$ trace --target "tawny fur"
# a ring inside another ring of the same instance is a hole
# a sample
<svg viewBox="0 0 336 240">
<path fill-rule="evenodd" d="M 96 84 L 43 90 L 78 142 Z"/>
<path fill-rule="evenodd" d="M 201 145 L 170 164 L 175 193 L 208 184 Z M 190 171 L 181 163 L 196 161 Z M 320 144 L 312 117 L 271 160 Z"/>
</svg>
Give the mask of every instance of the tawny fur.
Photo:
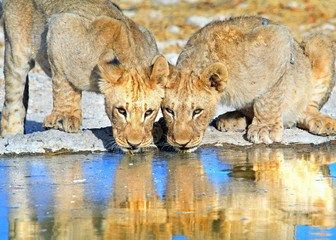
<svg viewBox="0 0 336 240">
<path fill-rule="evenodd" d="M 289 28 L 275 24 L 271 21 L 260 17 L 239 17 L 224 21 L 213 22 L 198 31 L 191 37 L 179 56 L 176 67 L 170 66 L 170 74 L 162 107 L 168 131 L 167 136 L 168 143 L 182 150 L 191 150 L 198 146 L 202 139 L 206 128 L 213 117 L 218 101 L 236 108 L 238 112 L 220 115 L 216 123 L 218 129 L 222 131 L 235 130 L 240 131 L 244 130 L 250 120 L 247 132 L 247 137 L 252 143 L 269 143 L 282 141 L 283 128 L 296 124 L 312 133 L 320 135 L 336 135 L 335 119 L 318 111 L 327 100 L 335 81 L 334 76 L 334 54 L 331 41 L 323 35 L 313 35 L 304 40 L 300 45 L 294 38 Z"/>
<path fill-rule="evenodd" d="M 81 94 L 83 90 L 100 92 L 105 95 L 106 105 L 106 111 L 111 121 L 115 140 L 124 149 L 137 149 L 148 145 L 152 140 L 152 126 L 160 107 L 160 103 L 164 94 L 164 79 L 168 74 L 168 63 L 164 58 L 160 57 L 154 37 L 147 29 L 137 25 L 123 14 L 117 6 L 108 0 L 5 0 L 3 3 L 4 13 L 3 17 L 6 40 L 5 47 L 5 64 L 4 69 L 6 92 L 4 107 L 2 112 L 1 135 L 24 133 L 24 123 L 27 107 L 24 103 L 25 99 L 23 95 L 28 74 L 36 62 L 41 66 L 48 76 L 52 77 L 53 87 L 53 112 L 43 121 L 43 127 L 63 130 L 67 132 L 78 132 L 82 121 L 81 106 Z"/>
</svg>

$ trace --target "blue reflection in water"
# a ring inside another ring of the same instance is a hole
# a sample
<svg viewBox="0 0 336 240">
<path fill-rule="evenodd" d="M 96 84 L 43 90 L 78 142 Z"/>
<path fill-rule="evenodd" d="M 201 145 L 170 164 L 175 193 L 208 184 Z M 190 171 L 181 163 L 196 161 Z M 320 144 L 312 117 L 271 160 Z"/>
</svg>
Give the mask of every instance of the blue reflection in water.
<svg viewBox="0 0 336 240">
<path fill-rule="evenodd" d="M 333 164 L 329 164 L 330 176 L 332 176 L 334 180 L 334 184 L 336 185 L 336 163 L 331 163 Z"/>
<path fill-rule="evenodd" d="M 183 236 L 173 236 L 172 239 L 175 240 L 187 240 L 189 239 Z"/>
<path fill-rule="evenodd" d="M 232 179 L 228 176 L 229 172 L 227 169 L 232 169 L 232 165 L 222 164 L 218 157 L 217 152 L 216 152 L 212 149 L 212 152 L 208 152 L 211 151 L 211 150 L 206 149 L 206 150 L 202 152 L 201 156 L 202 164 L 204 168 L 205 173 L 208 175 L 208 179 L 212 182 L 213 182 L 215 186 L 220 186 L 225 182 L 229 181 Z"/>
<path fill-rule="evenodd" d="M 88 161 L 84 161 L 83 166 L 83 174 L 87 184 L 84 185 L 85 198 L 90 199 L 95 208 L 105 207 L 108 200 L 110 199 L 113 187 L 115 171 L 120 161 L 124 155 L 122 154 L 106 154 L 102 156 L 101 155 L 97 156 L 92 159 L 88 159 Z"/>
<path fill-rule="evenodd" d="M 324 229 L 319 228 L 315 227 L 307 226 L 297 226 L 296 229 L 296 240 L 307 240 L 322 239 L 327 240 L 325 239 L 332 240 L 336 239 L 336 228 Z"/>
<path fill-rule="evenodd" d="M 154 158 L 152 164 L 152 172 L 153 180 L 155 187 L 156 192 L 161 199 L 162 199 L 165 197 L 166 187 L 167 185 L 168 169 L 167 161 L 163 161 L 159 159 L 161 158 L 156 157 L 158 158 Z"/>
<path fill-rule="evenodd" d="M 7 190 L 8 186 L 6 186 L 7 172 L 7 170 L 6 161 L 0 159 L 0 239 L 6 239 L 8 236 L 8 231 L 9 227 L 7 215 L 8 213 L 7 205 L 8 207 L 7 196 Z"/>
<path fill-rule="evenodd" d="M 45 217 L 50 217 L 51 210 L 50 208 L 53 202 L 53 196 L 52 192 L 54 187 L 52 183 L 51 175 L 44 163 L 32 161 L 30 165 L 26 166 L 29 168 L 27 178 L 29 178 L 28 183 L 31 187 L 29 191 L 31 192 L 31 199 L 27 200 L 34 205 L 30 207 L 36 210 L 32 212 L 36 212 L 38 221 L 42 221 Z"/>
</svg>

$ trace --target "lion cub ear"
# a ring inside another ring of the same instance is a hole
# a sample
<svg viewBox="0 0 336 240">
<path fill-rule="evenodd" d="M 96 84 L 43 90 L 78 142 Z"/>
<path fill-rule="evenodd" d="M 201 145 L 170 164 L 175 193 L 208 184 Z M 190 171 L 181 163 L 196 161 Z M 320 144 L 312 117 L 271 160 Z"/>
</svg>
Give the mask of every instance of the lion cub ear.
<svg viewBox="0 0 336 240">
<path fill-rule="evenodd" d="M 228 79 L 228 74 L 227 67 L 222 63 L 213 63 L 204 69 L 201 75 L 201 81 L 208 86 L 208 87 L 213 88 L 220 93 L 224 90 L 226 84 Z"/>
<path fill-rule="evenodd" d="M 152 61 L 152 70 L 150 78 L 154 83 L 158 83 L 165 87 L 166 84 L 166 78 L 168 77 L 169 73 L 169 65 L 167 61 L 163 56 L 159 55 L 155 57 L 154 58 Z"/>
<path fill-rule="evenodd" d="M 124 70 L 119 61 L 116 57 L 113 50 L 110 50 L 100 55 L 98 63 L 98 67 L 100 71 L 100 75 L 102 79 L 102 81 L 113 83 L 115 83 L 119 80 L 122 75 L 123 71 Z"/>
</svg>

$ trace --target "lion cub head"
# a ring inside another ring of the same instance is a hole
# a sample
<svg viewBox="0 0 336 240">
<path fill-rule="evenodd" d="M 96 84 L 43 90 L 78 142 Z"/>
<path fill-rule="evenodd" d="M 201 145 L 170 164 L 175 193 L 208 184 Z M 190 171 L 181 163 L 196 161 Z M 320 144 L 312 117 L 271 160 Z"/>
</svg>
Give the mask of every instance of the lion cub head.
<svg viewBox="0 0 336 240">
<path fill-rule="evenodd" d="M 98 65 L 101 77 L 99 84 L 100 91 L 105 95 L 105 102 L 106 112 L 111 122 L 114 137 L 116 142 L 124 152 L 131 152 L 138 151 L 140 148 L 148 146 L 152 141 L 152 134 L 153 124 L 159 110 L 161 102 L 164 96 L 164 86 L 165 78 L 168 76 L 169 70 L 168 64 L 164 57 L 158 56 L 154 58 L 152 66 L 145 68 L 135 65 L 129 68 L 120 63 L 112 50 L 106 53 L 101 55 Z"/>
<path fill-rule="evenodd" d="M 217 103 L 220 97 L 221 92 L 224 90 L 228 75 L 226 66 L 221 63 L 213 63 L 204 69 L 198 74 L 190 70 L 179 67 L 170 66 L 170 73 L 168 82 L 166 86 L 165 96 L 162 103 L 162 110 L 168 131 L 167 138 L 168 143 L 180 151 L 192 151 L 196 149 L 201 142 L 205 131 L 209 123 L 215 114 Z"/>
</svg>

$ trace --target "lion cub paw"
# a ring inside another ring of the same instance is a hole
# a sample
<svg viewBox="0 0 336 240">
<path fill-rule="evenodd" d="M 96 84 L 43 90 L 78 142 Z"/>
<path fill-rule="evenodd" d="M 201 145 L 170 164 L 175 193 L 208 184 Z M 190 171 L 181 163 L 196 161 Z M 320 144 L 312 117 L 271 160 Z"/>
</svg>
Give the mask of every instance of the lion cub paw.
<svg viewBox="0 0 336 240">
<path fill-rule="evenodd" d="M 279 125 L 263 125 L 251 124 L 248 128 L 247 136 L 248 140 L 254 143 L 261 143 L 270 144 L 274 142 L 279 142 L 282 140 L 283 132 L 283 126 Z"/>
<path fill-rule="evenodd" d="M 336 135 L 336 119 L 326 115 L 322 115 L 324 116 L 315 117 L 311 118 L 308 122 L 307 120 L 307 126 L 308 131 L 314 134 L 323 136 L 332 135 Z"/>
<path fill-rule="evenodd" d="M 43 128 L 48 129 L 56 129 L 71 133 L 74 132 L 78 132 L 79 129 L 81 125 L 82 120 L 81 116 L 80 118 L 78 117 L 63 113 L 57 113 L 53 112 L 53 113 L 46 117 L 43 122 Z"/>
<path fill-rule="evenodd" d="M 218 116 L 218 117 L 215 124 L 217 129 L 222 132 L 231 131 L 241 132 L 245 130 L 247 125 L 247 118 L 241 113 L 237 111 L 232 111 L 234 112 L 228 112 L 224 114 Z"/>
</svg>

